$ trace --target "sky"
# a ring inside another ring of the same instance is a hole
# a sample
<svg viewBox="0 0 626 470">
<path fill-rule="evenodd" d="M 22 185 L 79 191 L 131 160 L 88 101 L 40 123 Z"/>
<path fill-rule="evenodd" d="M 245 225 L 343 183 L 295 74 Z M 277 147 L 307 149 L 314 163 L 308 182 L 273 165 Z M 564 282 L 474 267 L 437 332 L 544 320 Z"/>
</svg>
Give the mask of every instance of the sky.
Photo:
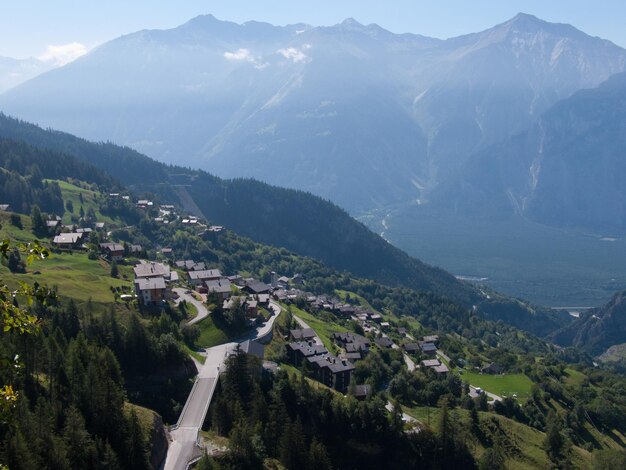
<svg viewBox="0 0 626 470">
<path fill-rule="evenodd" d="M 278 25 L 306 23 L 316 26 L 337 24 L 350 16 L 364 24 L 375 23 L 395 33 L 410 32 L 438 38 L 446 38 L 483 30 L 509 19 L 519 12 L 529 13 L 547 21 L 571 24 L 589 34 L 610 40 L 626 48 L 626 2 L 622 0 L 381 0 L 174 0 L 105 0 L 96 2 L 81 0 L 0 0 L 0 56 L 17 58 L 36 57 L 59 65 L 69 62 L 97 45 L 122 35 L 144 29 L 165 29 L 175 27 L 198 15 L 211 13 L 219 19 L 240 23 L 250 20 L 263 21 Z"/>
</svg>

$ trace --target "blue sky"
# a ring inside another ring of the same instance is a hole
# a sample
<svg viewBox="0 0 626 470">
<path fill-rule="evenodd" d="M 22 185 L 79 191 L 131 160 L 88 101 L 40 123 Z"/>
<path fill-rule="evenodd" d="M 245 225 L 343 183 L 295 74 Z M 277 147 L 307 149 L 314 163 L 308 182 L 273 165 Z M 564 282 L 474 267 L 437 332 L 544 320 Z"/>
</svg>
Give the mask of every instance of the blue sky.
<svg viewBox="0 0 626 470">
<path fill-rule="evenodd" d="M 220 19 L 242 22 L 253 19 L 280 25 L 301 22 L 317 25 L 333 25 L 350 16 L 365 24 L 376 23 L 393 32 L 412 32 L 434 37 L 445 38 L 482 30 L 507 20 L 520 11 L 533 14 L 548 21 L 570 23 L 589 34 L 609 39 L 626 48 L 626 2 L 622 0 L 427 0 L 235 0 L 222 1 L 196 0 L 104 0 L 96 2 L 81 0 L 8 0 L 2 2 L 0 21 L 0 55 L 18 58 L 33 56 L 82 53 L 96 45 L 124 34 L 142 29 L 169 28 L 176 26 L 199 14 L 211 13 Z"/>
</svg>

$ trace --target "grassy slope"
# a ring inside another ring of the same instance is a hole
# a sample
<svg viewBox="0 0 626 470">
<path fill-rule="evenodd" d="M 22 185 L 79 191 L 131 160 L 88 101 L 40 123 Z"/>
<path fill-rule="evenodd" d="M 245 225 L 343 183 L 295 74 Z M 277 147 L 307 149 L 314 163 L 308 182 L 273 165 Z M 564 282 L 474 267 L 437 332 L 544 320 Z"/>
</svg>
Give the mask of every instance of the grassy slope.
<svg viewBox="0 0 626 470">
<path fill-rule="evenodd" d="M 57 286 L 59 295 L 73 298 L 81 303 L 88 300 L 99 303 L 109 303 L 114 302 L 114 296 L 111 291 L 111 286 L 116 287 L 124 286 L 132 287 L 132 282 L 128 280 L 111 278 L 109 264 L 98 260 L 89 260 L 85 252 L 74 252 L 73 254 L 65 253 L 57 254 L 53 252 L 48 260 L 36 261 L 27 267 L 27 274 L 13 274 L 4 266 L 0 266 L 0 277 L 10 285 L 16 285 L 17 279 L 30 283 L 37 282 L 44 285 Z M 0 221 L 2 227 L 0 231 L 0 239 L 8 238 L 16 242 L 29 242 L 36 239 L 30 230 L 31 226 L 30 217 L 22 216 L 23 230 L 19 230 L 8 222 L 8 215 L 0 214 Z M 37 271 L 41 274 L 33 274 Z"/>
<path fill-rule="evenodd" d="M 298 308 L 294 305 L 290 305 L 293 314 L 300 318 L 309 325 L 309 327 L 313 328 L 322 341 L 325 347 L 331 351 L 333 350 L 333 343 L 331 339 L 334 332 L 345 332 L 349 330 L 335 323 L 326 322 L 305 311 Z M 284 304 L 283 308 L 287 308 Z"/>
<path fill-rule="evenodd" d="M 461 372 L 462 380 L 482 389 L 500 396 L 511 396 L 516 393 L 519 401 L 523 403 L 530 395 L 532 385 L 532 381 L 524 374 L 511 374 L 497 375 L 481 374 L 474 372 L 465 370 Z"/>
<path fill-rule="evenodd" d="M 97 200 L 99 193 L 86 189 L 80 187 L 70 183 L 62 181 L 56 181 L 60 187 L 63 199 L 65 204 L 69 201 L 71 201 L 73 205 L 73 214 L 78 216 L 80 211 L 81 205 L 86 213 L 91 207 L 95 211 L 98 221 L 110 224 L 115 223 L 115 220 L 101 214 L 98 209 L 99 207 Z M 62 218 L 63 218 L 63 223 L 68 224 L 71 220 L 71 213 L 66 211 Z M 82 193 L 83 203 L 80 202 L 80 196 Z"/>
<path fill-rule="evenodd" d="M 544 433 L 525 425 L 519 423 L 505 417 L 490 413 L 480 412 L 481 429 L 487 437 L 492 438 L 497 435 L 503 440 L 503 444 L 506 454 L 506 464 L 508 469 L 540 469 L 549 468 L 549 459 L 543 448 Z M 438 408 L 418 407 L 411 408 L 403 407 L 404 411 L 436 431 L 438 430 L 438 419 L 440 411 Z M 590 469 L 592 457 L 590 453 L 579 447 L 573 446 L 571 454 L 571 458 L 575 468 Z M 470 428 L 469 414 L 468 410 L 456 409 L 450 413 L 461 427 L 466 429 Z M 469 448 L 475 457 L 480 458 L 486 448 L 479 439 L 472 436 L 469 440 Z"/>
</svg>

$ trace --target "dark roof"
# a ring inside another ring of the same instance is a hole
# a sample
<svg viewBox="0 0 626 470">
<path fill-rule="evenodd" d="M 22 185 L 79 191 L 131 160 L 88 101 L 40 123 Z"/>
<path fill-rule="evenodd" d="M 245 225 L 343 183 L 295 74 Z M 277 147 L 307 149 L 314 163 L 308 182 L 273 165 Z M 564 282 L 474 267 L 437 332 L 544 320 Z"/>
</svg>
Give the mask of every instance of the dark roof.
<svg viewBox="0 0 626 470">
<path fill-rule="evenodd" d="M 354 396 L 357 397 L 366 397 L 368 394 L 371 388 L 371 386 L 367 384 L 361 384 L 363 385 L 358 385 L 354 386 Z"/>
<path fill-rule="evenodd" d="M 338 342 L 347 344 L 348 343 L 359 343 L 367 346 L 371 343 L 368 339 L 362 336 L 355 333 L 347 332 L 333 332 L 333 338 Z"/>
<path fill-rule="evenodd" d="M 326 361 L 318 361 L 319 366 L 323 368 L 327 368 L 333 373 L 337 373 L 349 371 L 354 370 L 354 365 L 347 360 L 343 360 L 333 356 L 329 355 L 325 357 Z"/>
<path fill-rule="evenodd" d="M 390 338 L 386 337 L 380 337 L 382 338 L 377 338 L 376 337 L 375 342 L 378 346 L 386 348 L 390 348 L 394 344 L 392 340 Z"/>
<path fill-rule="evenodd" d="M 205 285 L 209 292 L 222 293 L 231 293 L 231 284 L 229 280 L 225 279 L 217 279 L 215 280 L 209 280 L 205 281 Z"/>
<path fill-rule="evenodd" d="M 420 348 L 420 346 L 416 343 L 407 343 L 403 345 L 403 347 L 404 349 L 409 352 L 414 352 L 419 350 Z"/>
<path fill-rule="evenodd" d="M 295 329 L 290 331 L 290 333 L 294 340 L 298 341 L 304 339 L 309 339 L 313 338 L 317 335 L 316 334 L 314 330 L 310 328 L 306 328 L 302 329 Z"/>
<path fill-rule="evenodd" d="M 341 353 L 341 357 L 347 359 L 351 361 L 355 361 L 361 359 L 362 357 L 360 352 L 347 352 L 342 354 Z"/>
<path fill-rule="evenodd" d="M 420 346 L 423 352 L 435 352 L 437 349 L 437 347 L 432 343 L 422 343 Z"/>
<path fill-rule="evenodd" d="M 323 346 L 317 345 L 311 341 L 307 342 L 301 342 L 293 342 L 288 344 L 288 347 L 294 351 L 298 351 L 306 357 L 316 355 L 328 354 L 328 350 Z"/>
<path fill-rule="evenodd" d="M 265 293 L 269 292 L 270 288 L 268 285 L 260 281 L 256 280 L 252 280 L 247 282 L 245 287 L 243 288 L 245 289 L 252 292 L 257 294 L 261 293 Z"/>
</svg>

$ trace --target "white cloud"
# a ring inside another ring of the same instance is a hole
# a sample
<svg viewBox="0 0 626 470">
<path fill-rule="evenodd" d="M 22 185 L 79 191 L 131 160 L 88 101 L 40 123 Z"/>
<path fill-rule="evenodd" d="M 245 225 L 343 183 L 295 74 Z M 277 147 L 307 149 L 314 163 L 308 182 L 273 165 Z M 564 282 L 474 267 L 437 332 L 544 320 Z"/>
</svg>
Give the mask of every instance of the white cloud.
<svg viewBox="0 0 626 470">
<path fill-rule="evenodd" d="M 301 49 L 293 47 L 285 48 L 277 50 L 277 53 L 281 55 L 286 59 L 293 61 L 295 63 L 301 62 L 309 58 L 302 50 L 307 50 L 311 48 L 311 44 L 304 44 Z"/>
<path fill-rule="evenodd" d="M 37 58 L 44 62 L 51 63 L 55 66 L 62 66 L 75 60 L 88 52 L 87 46 L 77 42 L 74 42 L 62 45 L 48 45 L 44 53 Z"/>
<path fill-rule="evenodd" d="M 249 49 L 241 48 L 234 52 L 226 52 L 222 55 L 228 60 L 235 61 L 240 61 L 255 62 L 254 58 L 251 54 Z"/>
<path fill-rule="evenodd" d="M 268 66 L 268 63 L 262 63 L 259 58 L 255 57 L 251 54 L 250 50 L 245 48 L 241 48 L 233 52 L 228 52 L 228 51 L 223 54 L 224 58 L 230 61 L 244 61 L 253 64 L 256 69 L 261 70 Z"/>
</svg>

